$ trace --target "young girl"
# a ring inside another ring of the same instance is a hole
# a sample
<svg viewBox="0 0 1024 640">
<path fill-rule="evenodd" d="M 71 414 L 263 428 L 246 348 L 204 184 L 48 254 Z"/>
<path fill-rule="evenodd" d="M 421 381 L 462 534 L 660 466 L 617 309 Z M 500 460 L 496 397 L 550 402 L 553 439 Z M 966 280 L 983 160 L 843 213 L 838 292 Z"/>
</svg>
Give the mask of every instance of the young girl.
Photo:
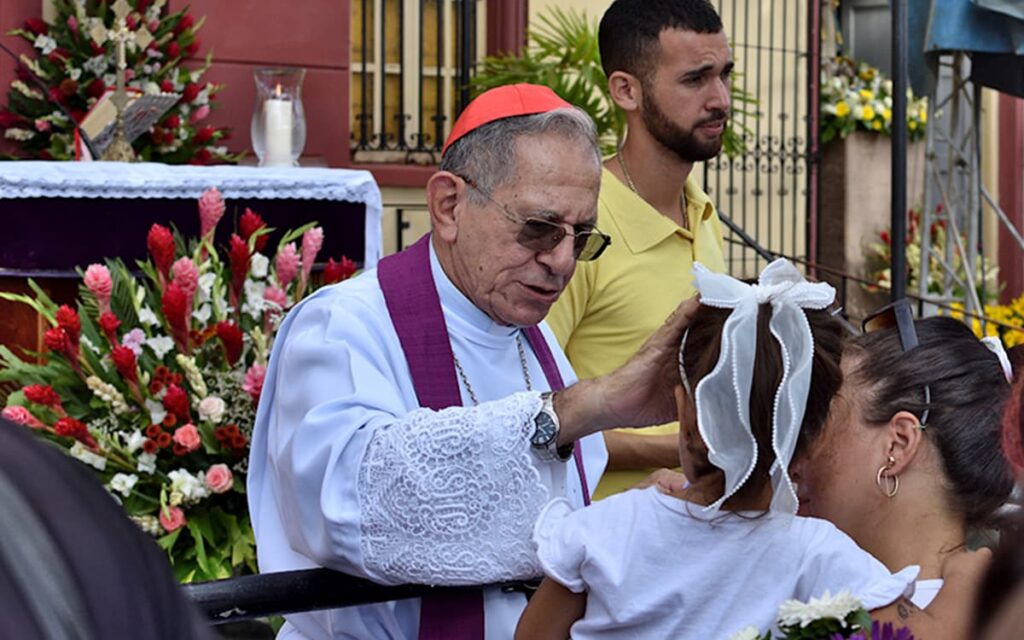
<svg viewBox="0 0 1024 640">
<path fill-rule="evenodd" d="M 832 397 L 840 386 L 841 329 L 827 311 L 835 292 L 828 284 L 807 282 L 791 264 L 779 259 L 766 268 L 755 286 L 695 266 L 694 270 L 702 304 L 683 339 L 680 354 L 681 385 L 676 389 L 680 420 L 679 458 L 689 484 L 668 490 L 657 486 L 613 496 L 575 513 L 559 499 L 546 506 L 534 530 L 539 559 L 547 576 L 521 618 L 516 638 L 725 638 L 751 624 L 763 632 L 773 626 L 779 604 L 790 598 L 807 599 L 847 589 L 870 610 L 892 604 L 913 588 L 917 566 L 893 574 L 827 521 L 796 516 L 798 501 L 787 471 L 793 456 L 824 427 Z"/>
</svg>

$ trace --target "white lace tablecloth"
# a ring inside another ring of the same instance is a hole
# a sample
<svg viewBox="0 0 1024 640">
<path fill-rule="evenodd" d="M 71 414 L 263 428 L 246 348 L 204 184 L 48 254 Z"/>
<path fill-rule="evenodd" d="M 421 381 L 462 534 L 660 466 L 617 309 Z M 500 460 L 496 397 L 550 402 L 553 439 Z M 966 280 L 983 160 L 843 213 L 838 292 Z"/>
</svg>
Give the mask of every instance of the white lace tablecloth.
<svg viewBox="0 0 1024 640">
<path fill-rule="evenodd" d="M 382 207 L 379 188 L 368 171 L 300 167 L 274 168 L 266 167 L 169 165 L 154 163 L 76 162 L 16 161 L 0 163 L 0 199 L 31 198 L 139 198 L 197 199 L 208 187 L 216 187 L 226 199 L 300 199 L 356 202 L 365 204 L 365 268 L 374 267 L 382 253 L 381 221 Z"/>
</svg>

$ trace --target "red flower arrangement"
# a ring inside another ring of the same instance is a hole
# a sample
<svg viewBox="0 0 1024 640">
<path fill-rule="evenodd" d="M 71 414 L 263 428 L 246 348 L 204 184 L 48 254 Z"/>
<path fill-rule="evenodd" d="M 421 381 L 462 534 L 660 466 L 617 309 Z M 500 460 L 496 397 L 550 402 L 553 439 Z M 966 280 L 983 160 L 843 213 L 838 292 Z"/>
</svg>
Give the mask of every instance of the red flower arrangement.
<svg viewBox="0 0 1024 640">
<path fill-rule="evenodd" d="M 59 102 L 78 123 L 114 81 L 116 53 L 113 44 L 98 45 L 90 35 L 93 24 L 99 20 L 109 29 L 115 20 L 110 2 L 55 2 L 53 23 L 32 17 L 10 33 L 32 44 L 34 55 L 25 61 L 46 88 L 46 96 L 24 69 L 18 68 L 18 76 L 9 87 L 7 107 L 0 106 L 0 133 L 18 144 L 23 155 L 31 158 L 66 160 L 74 158 L 74 126 L 51 102 Z M 213 58 L 185 67 L 185 58 L 195 58 L 202 45 L 196 33 L 200 25 L 186 9 L 170 13 L 163 2 L 133 1 L 134 9 L 125 19 L 130 30 L 147 29 L 154 39 L 146 48 L 129 47 L 126 53 L 128 87 L 145 92 L 180 93 L 181 99 L 150 132 L 132 142 L 139 159 L 175 164 L 200 164 L 234 162 L 238 158 L 221 145 L 231 131 L 205 123 L 223 86 L 201 80 Z"/>
<path fill-rule="evenodd" d="M 7 395 L 2 415 L 61 445 L 70 455 L 95 468 L 98 477 L 122 503 L 127 513 L 165 548 L 181 581 L 224 578 L 239 570 L 255 570 L 255 552 L 243 489 L 249 440 L 274 335 L 284 312 L 315 286 L 351 277 L 355 264 L 346 258 L 331 259 L 321 275 L 310 275 L 322 242 L 322 231 L 313 223 L 282 235 L 274 257 L 264 253 L 273 232 L 256 212 L 246 210 L 228 247 L 216 247 L 212 239 L 226 209 L 218 191 L 210 190 L 200 198 L 200 238 L 182 238 L 160 225 L 153 225 L 146 238 L 150 258 L 138 264 L 142 278 L 116 259 L 86 268 L 77 307 L 57 306 L 32 282 L 36 297 L 2 293 L 0 298 L 31 304 L 50 325 L 44 336 L 47 351 L 44 364 L 27 363 L 0 346 L 0 382 L 16 382 L 22 388 Z"/>
</svg>

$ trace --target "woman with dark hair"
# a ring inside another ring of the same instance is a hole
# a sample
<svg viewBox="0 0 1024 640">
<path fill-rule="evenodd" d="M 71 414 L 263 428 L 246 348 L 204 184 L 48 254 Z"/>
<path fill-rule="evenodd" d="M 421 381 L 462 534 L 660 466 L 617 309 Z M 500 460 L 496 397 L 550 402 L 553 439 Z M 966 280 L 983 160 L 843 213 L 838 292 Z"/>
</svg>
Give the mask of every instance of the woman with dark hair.
<svg viewBox="0 0 1024 640">
<path fill-rule="evenodd" d="M 1000 416 L 1009 394 L 1013 370 L 1000 344 L 979 341 L 963 323 L 942 317 L 913 321 L 906 305 L 895 327 L 859 336 L 848 343 L 841 362 L 845 380 L 833 403 L 829 424 L 795 469 L 801 513 L 830 520 L 893 571 L 912 564 L 922 567 L 912 605 L 926 608 L 955 569 L 980 577 L 989 555 L 963 553 L 972 534 L 986 529 L 1013 489 L 1013 476 L 1001 448 Z M 956 601 L 963 603 L 964 637 L 968 634 L 971 593 Z"/>
</svg>

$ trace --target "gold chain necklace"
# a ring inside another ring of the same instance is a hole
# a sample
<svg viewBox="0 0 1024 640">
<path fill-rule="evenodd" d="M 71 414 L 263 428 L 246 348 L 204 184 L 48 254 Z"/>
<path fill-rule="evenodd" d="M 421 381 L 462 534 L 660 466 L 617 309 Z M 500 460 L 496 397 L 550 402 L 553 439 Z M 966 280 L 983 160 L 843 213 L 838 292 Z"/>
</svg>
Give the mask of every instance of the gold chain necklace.
<svg viewBox="0 0 1024 640">
<path fill-rule="evenodd" d="M 619 165 L 626 180 L 627 185 L 632 192 L 641 197 L 626 166 L 623 156 L 621 147 L 616 155 Z M 682 228 L 689 230 L 689 223 L 687 211 L 687 204 L 684 192 L 680 193 L 680 200 Z"/>
<path fill-rule="evenodd" d="M 524 349 L 521 338 L 521 331 L 515 337 L 519 357 L 522 370 L 526 384 L 527 391 L 533 391 Z M 480 405 L 477 397 L 458 359 L 455 355 L 453 350 L 452 355 L 456 370 L 474 406 Z"/>
</svg>

